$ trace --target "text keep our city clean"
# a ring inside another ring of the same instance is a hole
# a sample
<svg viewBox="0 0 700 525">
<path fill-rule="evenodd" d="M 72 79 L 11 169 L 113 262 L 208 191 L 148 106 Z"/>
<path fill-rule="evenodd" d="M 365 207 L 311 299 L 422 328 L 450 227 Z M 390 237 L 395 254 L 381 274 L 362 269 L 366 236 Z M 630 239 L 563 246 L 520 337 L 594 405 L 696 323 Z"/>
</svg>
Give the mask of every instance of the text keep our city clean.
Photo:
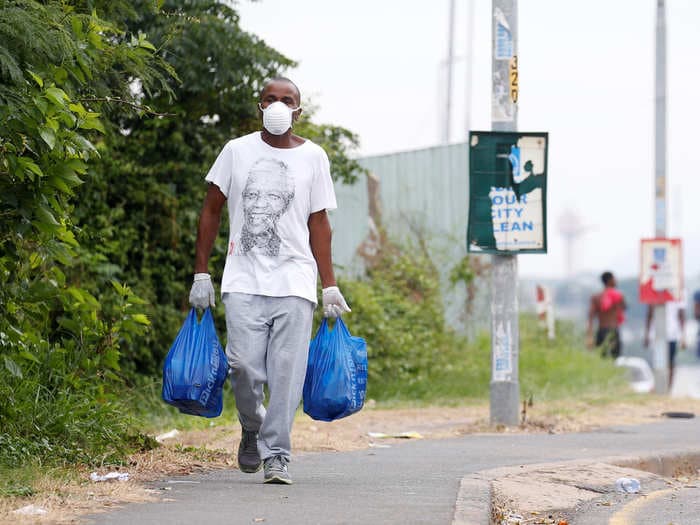
<svg viewBox="0 0 700 525">
<path fill-rule="evenodd" d="M 522 195 L 518 201 L 514 192 L 509 188 L 502 188 L 492 187 L 490 194 L 492 215 L 494 230 L 498 232 L 519 231 L 534 231 L 534 222 L 531 220 L 520 220 L 527 205 L 527 195 Z"/>
</svg>

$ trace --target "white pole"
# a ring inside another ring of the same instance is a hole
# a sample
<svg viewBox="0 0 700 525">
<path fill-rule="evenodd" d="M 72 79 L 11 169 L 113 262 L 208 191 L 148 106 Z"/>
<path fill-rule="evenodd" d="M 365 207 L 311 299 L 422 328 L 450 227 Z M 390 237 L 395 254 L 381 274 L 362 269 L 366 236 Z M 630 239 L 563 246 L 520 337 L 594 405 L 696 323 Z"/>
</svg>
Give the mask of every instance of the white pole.
<svg viewBox="0 0 700 525">
<path fill-rule="evenodd" d="M 655 237 L 667 237 L 666 158 L 666 39 L 665 0 L 657 0 L 656 21 L 655 76 L 655 196 Z M 669 388 L 668 375 L 668 358 L 666 336 L 666 309 L 664 305 L 655 306 L 655 338 L 653 362 L 657 393 L 666 394 Z"/>
<path fill-rule="evenodd" d="M 450 140 L 452 105 L 452 89 L 454 61 L 454 35 L 455 13 L 455 0 L 449 0 L 448 39 L 447 62 L 446 97 L 445 115 L 443 137 L 443 143 L 448 144 Z"/>
<path fill-rule="evenodd" d="M 492 425 L 500 424 L 514 426 L 519 423 L 519 370 L 518 277 L 517 255 L 492 255 L 491 290 L 491 326 L 492 370 L 490 386 L 490 420 Z M 504 90 L 509 86 L 510 58 L 517 57 L 517 0 L 492 0 L 492 130 L 497 131 L 517 131 L 517 104 L 503 97 Z M 506 368 L 510 371 L 504 375 L 498 372 L 497 360 L 508 360 Z"/>
<path fill-rule="evenodd" d="M 468 5 L 467 8 L 467 40 L 466 63 L 465 110 L 465 137 L 468 137 L 471 130 L 472 102 L 473 69 L 474 27 L 474 0 L 466 0 Z"/>
</svg>

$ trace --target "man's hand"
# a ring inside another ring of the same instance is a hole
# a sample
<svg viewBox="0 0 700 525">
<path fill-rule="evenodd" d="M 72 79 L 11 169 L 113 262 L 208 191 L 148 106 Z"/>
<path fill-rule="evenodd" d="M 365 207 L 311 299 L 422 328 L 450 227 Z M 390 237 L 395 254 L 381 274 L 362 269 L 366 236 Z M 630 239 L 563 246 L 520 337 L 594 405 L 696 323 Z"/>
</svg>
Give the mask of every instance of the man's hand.
<svg viewBox="0 0 700 525">
<path fill-rule="evenodd" d="M 194 273 L 194 279 L 189 298 L 190 304 L 194 307 L 204 309 L 211 306 L 213 308 L 215 305 L 215 291 L 211 281 L 210 273 Z"/>
<path fill-rule="evenodd" d="M 591 350 L 594 346 L 594 342 L 592 334 L 587 334 L 586 337 L 586 345 L 587 349 Z"/>
<path fill-rule="evenodd" d="M 323 289 L 322 293 L 323 311 L 324 317 L 330 317 L 335 318 L 340 316 L 345 313 L 351 312 L 342 294 L 337 286 L 332 286 Z"/>
</svg>

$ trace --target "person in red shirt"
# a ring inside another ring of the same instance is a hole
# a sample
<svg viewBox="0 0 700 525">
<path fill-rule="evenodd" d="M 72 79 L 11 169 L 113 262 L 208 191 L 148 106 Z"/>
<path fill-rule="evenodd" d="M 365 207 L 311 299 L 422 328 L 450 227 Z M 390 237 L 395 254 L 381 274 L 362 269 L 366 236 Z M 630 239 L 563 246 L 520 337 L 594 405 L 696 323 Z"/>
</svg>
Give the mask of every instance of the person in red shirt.
<svg viewBox="0 0 700 525">
<path fill-rule="evenodd" d="M 700 289 L 695 292 L 693 296 L 694 306 L 694 317 L 698 322 L 700 327 Z M 700 358 L 700 328 L 698 329 L 697 346 L 697 357 Z"/>
<path fill-rule="evenodd" d="M 601 348 L 602 355 L 616 358 L 621 355 L 622 345 L 618 327 L 625 321 L 624 312 L 626 308 L 626 303 L 623 295 L 616 287 L 616 281 L 614 276 L 611 272 L 607 271 L 600 276 L 604 286 L 603 291 L 591 297 L 588 319 L 587 334 L 587 344 L 590 349 L 594 346 L 593 331 L 594 321 L 597 317 L 598 325 L 595 338 L 595 346 Z"/>
</svg>

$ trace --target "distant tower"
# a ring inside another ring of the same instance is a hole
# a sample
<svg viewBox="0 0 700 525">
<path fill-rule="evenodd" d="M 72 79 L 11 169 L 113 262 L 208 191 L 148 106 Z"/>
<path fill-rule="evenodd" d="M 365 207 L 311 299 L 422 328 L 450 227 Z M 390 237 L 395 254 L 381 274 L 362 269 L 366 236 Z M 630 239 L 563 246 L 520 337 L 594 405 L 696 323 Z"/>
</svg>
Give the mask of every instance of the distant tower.
<svg viewBox="0 0 700 525">
<path fill-rule="evenodd" d="M 592 228 L 583 224 L 579 215 L 571 209 L 568 209 L 560 215 L 559 222 L 559 231 L 565 242 L 565 276 L 570 278 L 573 274 L 575 269 L 575 263 L 576 249 L 579 244 L 580 238 L 588 231 Z"/>
</svg>

